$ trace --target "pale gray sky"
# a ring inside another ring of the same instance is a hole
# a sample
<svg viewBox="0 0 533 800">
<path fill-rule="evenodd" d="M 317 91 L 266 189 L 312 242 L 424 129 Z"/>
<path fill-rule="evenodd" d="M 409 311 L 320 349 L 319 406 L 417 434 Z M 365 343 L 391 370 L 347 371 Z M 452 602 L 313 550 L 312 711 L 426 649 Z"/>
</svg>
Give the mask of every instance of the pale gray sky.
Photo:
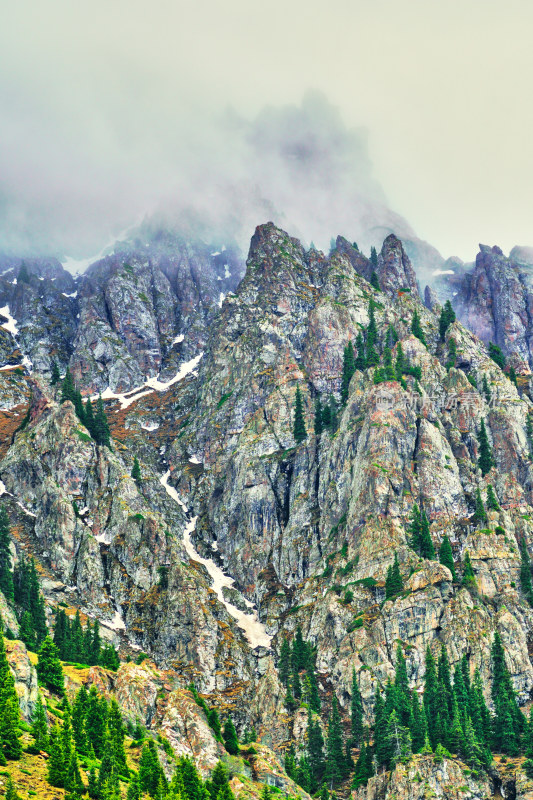
<svg viewBox="0 0 533 800">
<path fill-rule="evenodd" d="M 391 208 L 406 218 L 419 235 L 448 255 L 472 259 L 480 241 L 509 249 L 515 244 L 533 244 L 533 117 L 531 91 L 533 72 L 533 4 L 528 0 L 283 0 L 189 0 L 92 0 L 87 4 L 74 0 L 3 0 L 0 33 L 0 206 L 5 230 L 19 231 L 62 247 L 77 241 L 81 249 L 91 246 L 101 229 L 102 245 L 113 226 L 125 224 L 166 198 L 209 187 L 209 170 L 245 180 L 249 160 L 241 158 L 238 121 L 234 137 L 214 121 L 230 106 L 240 118 L 253 120 L 265 106 L 300 104 L 306 89 L 318 89 L 337 107 L 346 126 L 366 129 L 369 155 Z"/>
</svg>

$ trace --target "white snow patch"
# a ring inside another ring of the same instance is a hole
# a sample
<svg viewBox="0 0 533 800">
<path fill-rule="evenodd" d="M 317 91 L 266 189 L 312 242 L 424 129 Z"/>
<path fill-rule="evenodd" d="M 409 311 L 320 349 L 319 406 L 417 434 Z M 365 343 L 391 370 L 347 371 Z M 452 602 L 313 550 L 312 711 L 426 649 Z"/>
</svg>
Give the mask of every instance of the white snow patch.
<svg viewBox="0 0 533 800">
<path fill-rule="evenodd" d="M 33 364 L 31 360 L 30 360 L 28 356 L 24 356 L 21 362 L 23 366 L 27 368 L 29 372 L 31 372 L 33 368 Z"/>
<path fill-rule="evenodd" d="M 63 291 L 62 295 L 68 298 L 76 298 L 78 293 L 77 290 L 76 291 L 70 294 L 64 293 Z"/>
<path fill-rule="evenodd" d="M 171 386 L 181 380 L 189 374 L 193 373 L 204 353 L 201 353 L 189 361 L 182 364 L 177 374 L 169 382 L 162 382 L 156 377 L 148 379 L 143 385 L 135 388 L 124 393 L 115 393 L 108 387 L 101 393 L 102 399 L 115 399 L 119 401 L 122 409 L 125 409 L 135 401 L 149 394 L 154 391 L 165 391 Z M 92 402 L 98 399 L 98 395 L 93 395 L 91 398 Z"/>
<path fill-rule="evenodd" d="M 219 307 L 222 307 L 223 302 L 225 298 L 225 294 L 222 292 L 220 292 L 218 303 Z"/>
<path fill-rule="evenodd" d="M 210 254 L 212 255 L 210 256 L 214 257 L 219 255 L 222 253 L 219 251 L 217 251 Z"/>
<path fill-rule="evenodd" d="M 78 511 L 79 515 L 82 516 L 88 513 L 89 512 L 89 508 L 90 507 L 86 506 L 85 507 L 79 510 Z"/>
<path fill-rule="evenodd" d="M 201 353 L 189 361 L 182 364 L 177 374 L 168 382 L 162 382 L 157 378 L 152 378 L 147 380 L 145 385 L 150 387 L 158 391 L 164 391 L 177 382 L 181 380 L 189 374 L 193 373 L 195 369 L 198 365 L 204 353 Z"/>
<path fill-rule="evenodd" d="M 37 515 L 34 513 L 28 510 L 21 502 L 17 501 L 17 505 L 28 515 L 34 518 L 36 518 Z"/>
<path fill-rule="evenodd" d="M 12 280 L 12 285 L 17 285 L 17 278 L 14 278 L 13 282 Z M 42 277 L 41 280 L 43 280 Z"/>
<path fill-rule="evenodd" d="M 7 323 L 2 324 L 1 327 L 8 331 L 15 337 L 18 335 L 19 331 L 17 325 L 17 321 L 11 316 L 10 311 L 9 305 L 0 308 L 0 314 L 7 318 Z"/>
<path fill-rule="evenodd" d="M 447 275 L 454 274 L 455 274 L 455 270 L 440 270 L 438 269 L 433 271 L 433 276 Z"/>
<path fill-rule="evenodd" d="M 195 464 L 201 464 L 202 462 L 194 455 L 189 458 L 189 462 Z"/>
<path fill-rule="evenodd" d="M 121 612 L 117 610 L 112 620 L 110 621 L 101 621 L 101 624 L 110 629 L 115 630 L 125 630 L 126 628 Z"/>
<path fill-rule="evenodd" d="M 172 344 L 173 345 L 181 343 L 184 339 L 184 335 L 182 334 L 180 334 L 173 338 L 171 345 Z"/>
<path fill-rule="evenodd" d="M 150 421 L 145 423 L 146 422 L 141 423 L 141 428 L 147 431 L 153 431 L 157 430 L 160 426 L 159 423 Z"/>
<path fill-rule="evenodd" d="M 227 279 L 231 277 L 231 271 L 230 273 L 228 264 L 224 264 L 225 274 L 224 273 L 224 278 Z"/>
<path fill-rule="evenodd" d="M 225 599 L 223 592 L 224 587 L 231 588 L 234 584 L 234 580 L 223 572 L 213 560 L 204 558 L 199 555 L 192 544 L 191 535 L 196 527 L 197 517 L 193 517 L 187 524 L 183 533 L 183 541 L 184 547 L 191 560 L 198 562 L 204 566 L 212 580 L 212 588 L 219 600 L 223 604 L 230 615 L 236 620 L 237 624 L 244 632 L 252 648 L 263 646 L 269 648 L 272 638 L 266 631 L 264 625 L 259 621 L 256 610 L 248 614 L 242 611 Z M 170 476 L 170 469 L 159 480 L 169 495 L 186 511 L 186 507 L 179 497 L 176 490 L 167 483 Z M 253 609 L 253 604 L 243 597 L 246 607 Z"/>
<path fill-rule="evenodd" d="M 122 409 L 127 408 L 130 404 L 144 396 L 149 394 L 154 390 L 143 391 L 143 387 L 138 387 L 126 393 L 114 393 L 108 386 L 101 395 L 103 399 L 115 399 L 119 401 Z M 98 395 L 95 395 L 90 399 L 94 401 L 98 399 Z"/>
<path fill-rule="evenodd" d="M 175 488 L 169 485 L 168 481 L 170 477 L 170 469 L 160 478 L 160 482 L 165 489 L 168 495 L 177 503 L 178 503 L 186 514 L 188 510 L 187 507 L 183 502 L 179 496 Z"/>
<path fill-rule="evenodd" d="M 7 493 L 7 490 L 5 485 L 3 481 L 0 480 L 0 496 L 4 495 L 3 494 Z"/>
</svg>

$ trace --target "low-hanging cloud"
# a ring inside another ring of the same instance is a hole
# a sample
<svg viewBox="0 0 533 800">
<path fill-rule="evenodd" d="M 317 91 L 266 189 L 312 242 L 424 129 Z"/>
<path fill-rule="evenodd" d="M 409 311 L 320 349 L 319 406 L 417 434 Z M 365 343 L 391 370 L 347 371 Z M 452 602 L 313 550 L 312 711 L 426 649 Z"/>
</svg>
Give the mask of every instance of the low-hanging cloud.
<svg viewBox="0 0 533 800">
<path fill-rule="evenodd" d="M 23 0 L 5 5 L 0 33 L 0 109 L 0 248 L 18 252 L 42 252 L 83 256 L 97 251 L 110 237 L 147 214 L 164 214 L 170 219 L 190 208 L 217 228 L 231 227 L 245 243 L 256 224 L 271 218 L 316 245 L 328 246 L 329 237 L 341 232 L 368 247 L 392 229 L 408 237 L 412 232 L 397 211 L 446 254 L 472 258 L 479 240 L 510 246 L 529 242 L 533 172 L 530 137 L 532 106 L 527 100 L 533 55 L 527 32 L 533 9 L 526 0 L 433 3 L 426 0 L 333 0 L 329 5 L 313 0 L 272 0 L 268 7 L 242 0 L 184 2 L 164 0 L 96 0 L 84 5 L 65 0 Z"/>
</svg>

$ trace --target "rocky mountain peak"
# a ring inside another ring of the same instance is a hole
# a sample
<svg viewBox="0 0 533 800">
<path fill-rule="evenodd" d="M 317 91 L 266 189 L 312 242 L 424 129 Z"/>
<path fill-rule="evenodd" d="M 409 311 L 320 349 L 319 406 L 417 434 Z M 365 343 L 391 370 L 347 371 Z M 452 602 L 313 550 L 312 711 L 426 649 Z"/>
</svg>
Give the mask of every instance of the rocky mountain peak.
<svg viewBox="0 0 533 800">
<path fill-rule="evenodd" d="M 418 288 L 416 275 L 401 241 L 396 235 L 390 234 L 385 238 L 378 260 L 377 273 L 381 289 L 393 296 L 403 289 L 410 291 L 418 296 Z"/>
</svg>

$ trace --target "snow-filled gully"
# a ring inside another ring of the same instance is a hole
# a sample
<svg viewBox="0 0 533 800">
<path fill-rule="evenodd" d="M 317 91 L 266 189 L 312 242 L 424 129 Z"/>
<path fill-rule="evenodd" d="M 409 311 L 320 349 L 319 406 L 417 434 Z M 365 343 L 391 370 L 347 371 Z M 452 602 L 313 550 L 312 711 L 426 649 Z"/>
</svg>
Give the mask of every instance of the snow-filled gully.
<svg viewBox="0 0 533 800">
<path fill-rule="evenodd" d="M 230 615 L 236 620 L 237 624 L 244 632 L 252 648 L 263 646 L 269 648 L 272 638 L 266 631 L 265 627 L 259 620 L 256 611 L 245 613 L 226 600 L 223 593 L 224 587 L 232 587 L 234 583 L 233 579 L 225 574 L 213 560 L 204 558 L 198 554 L 191 541 L 191 535 L 196 527 L 197 517 L 191 517 L 188 522 L 183 533 L 183 545 L 190 559 L 202 564 L 206 569 L 213 582 L 212 587 L 219 600 L 223 604 Z M 181 507 L 184 512 L 188 513 L 187 507 L 180 498 L 175 488 L 169 485 L 170 469 L 159 480 L 170 497 Z M 253 610 L 253 603 L 243 598 L 247 607 Z"/>
</svg>

